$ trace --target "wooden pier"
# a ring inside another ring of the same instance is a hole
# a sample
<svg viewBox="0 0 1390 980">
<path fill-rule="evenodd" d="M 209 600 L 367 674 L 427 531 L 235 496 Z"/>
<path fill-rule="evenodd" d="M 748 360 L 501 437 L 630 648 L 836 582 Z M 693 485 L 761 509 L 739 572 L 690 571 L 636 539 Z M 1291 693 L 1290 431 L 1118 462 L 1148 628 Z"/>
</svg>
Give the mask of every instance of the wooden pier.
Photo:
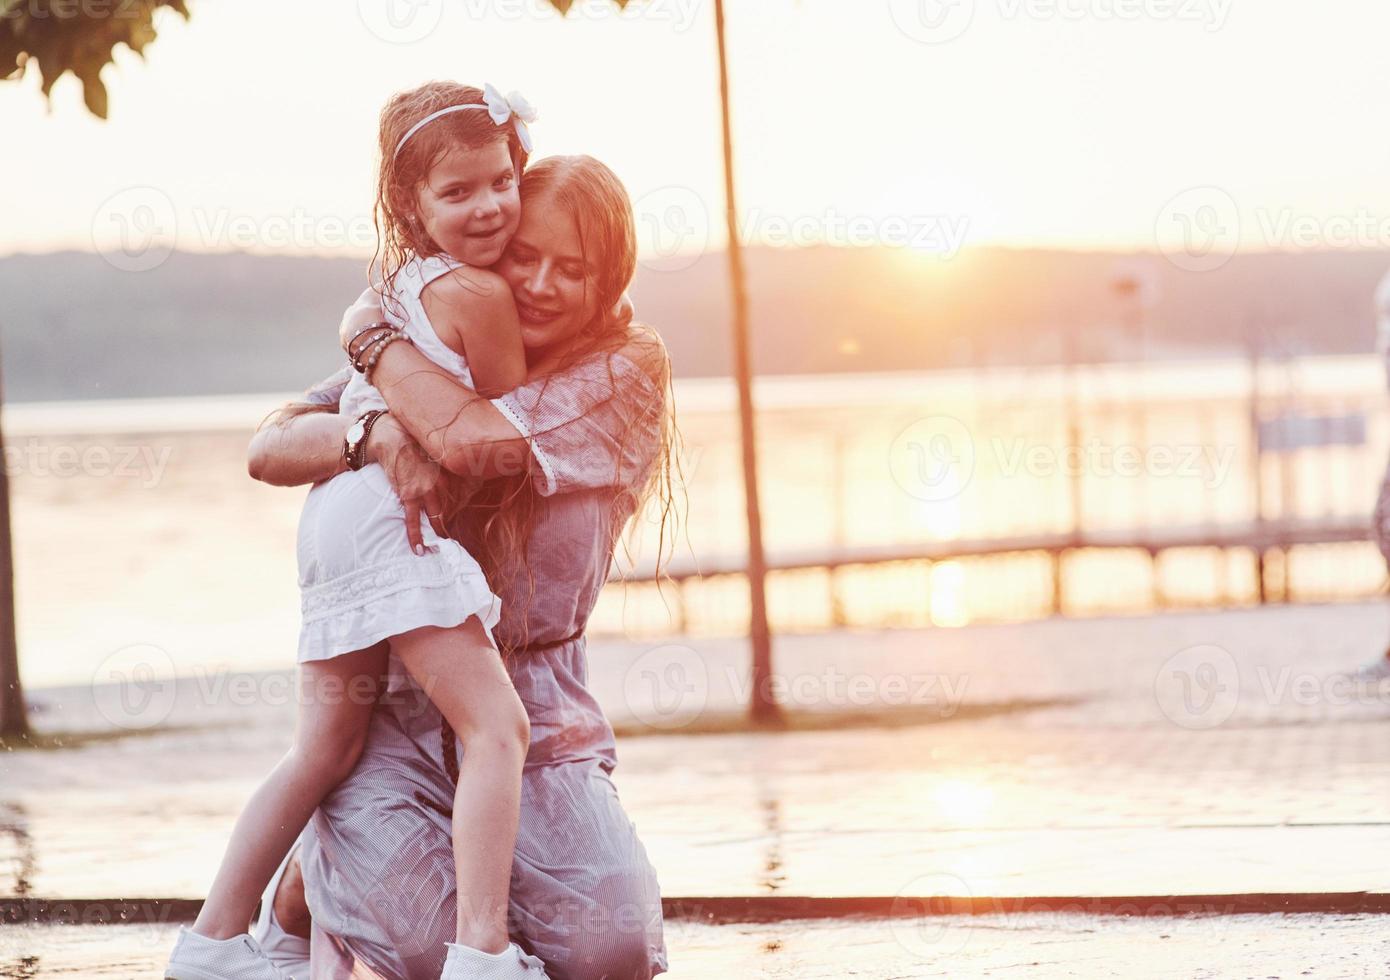
<svg viewBox="0 0 1390 980">
<path fill-rule="evenodd" d="M 772 550 L 766 558 L 769 573 L 821 570 L 831 573 L 831 608 L 839 608 L 834 573 L 840 569 L 899 563 L 925 563 L 1026 554 L 1047 554 L 1051 560 L 1053 590 L 1052 612 L 1059 615 L 1065 608 L 1063 566 L 1069 554 L 1087 549 L 1144 551 L 1154 563 L 1164 551 L 1201 548 L 1251 552 L 1256 556 L 1259 602 L 1290 601 L 1287 573 L 1277 589 L 1269 588 L 1266 557 L 1277 554 L 1287 562 L 1288 551 L 1294 547 L 1356 543 L 1371 541 L 1370 515 L 1354 518 L 1338 517 L 1201 525 L 1089 531 L 1084 533 L 1046 533 L 974 539 L 955 539 L 904 544 L 843 547 L 834 549 Z M 660 581 L 677 585 L 679 627 L 683 632 L 688 625 L 682 587 L 689 582 L 744 574 L 745 556 L 727 554 L 705 559 L 676 555 L 662 571 Z M 647 561 L 624 574 L 616 569 L 609 579 L 634 584 L 657 584 L 654 565 Z M 1156 605 L 1164 605 L 1162 595 L 1155 595 Z"/>
</svg>

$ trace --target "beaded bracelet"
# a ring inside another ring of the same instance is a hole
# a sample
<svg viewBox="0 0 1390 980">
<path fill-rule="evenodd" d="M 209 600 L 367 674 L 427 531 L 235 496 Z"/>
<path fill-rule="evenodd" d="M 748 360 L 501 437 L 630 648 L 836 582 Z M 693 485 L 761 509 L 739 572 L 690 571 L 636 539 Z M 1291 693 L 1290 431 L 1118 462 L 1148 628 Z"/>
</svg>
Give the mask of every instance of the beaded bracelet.
<svg viewBox="0 0 1390 980">
<path fill-rule="evenodd" d="M 373 371 L 380 359 L 382 352 L 394 341 L 403 339 L 408 340 L 405 334 L 399 330 L 383 337 L 374 344 L 364 366 L 363 375 L 370 385 Z"/>
<path fill-rule="evenodd" d="M 363 374 L 366 381 L 370 384 L 372 373 L 383 351 L 393 342 L 399 340 L 404 340 L 409 343 L 411 339 L 402 331 L 394 331 L 386 336 L 376 343 L 367 361 Z"/>
<path fill-rule="evenodd" d="M 365 375 L 369 361 L 377 346 L 395 331 L 384 331 L 371 337 L 361 348 L 353 361 L 353 365 L 358 372 Z"/>
<path fill-rule="evenodd" d="M 360 354 L 358 360 L 365 366 L 371 355 L 376 349 L 390 338 L 397 336 L 404 336 L 404 331 L 395 328 L 390 330 L 384 331 L 374 336 L 364 348 Z"/>
<path fill-rule="evenodd" d="M 349 360 L 354 370 L 361 374 L 366 354 L 374 344 L 386 334 L 386 330 L 378 330 L 365 336 L 361 343 L 349 348 Z"/>
<path fill-rule="evenodd" d="M 374 346 L 387 336 L 396 331 L 394 327 L 387 325 L 383 328 L 379 328 L 366 339 L 350 356 L 350 360 L 353 367 L 358 373 L 364 373 L 365 357 Z"/>
</svg>

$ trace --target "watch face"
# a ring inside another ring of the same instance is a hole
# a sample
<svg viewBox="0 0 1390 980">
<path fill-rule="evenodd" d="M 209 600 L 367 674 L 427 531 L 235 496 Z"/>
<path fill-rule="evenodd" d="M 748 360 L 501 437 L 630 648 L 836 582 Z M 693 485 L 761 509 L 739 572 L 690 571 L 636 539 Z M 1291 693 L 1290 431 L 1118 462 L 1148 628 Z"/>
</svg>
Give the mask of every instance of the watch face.
<svg viewBox="0 0 1390 980">
<path fill-rule="evenodd" d="M 357 443 L 362 439 L 365 431 L 365 423 L 358 419 L 349 429 L 346 434 L 346 440 L 350 443 Z"/>
</svg>

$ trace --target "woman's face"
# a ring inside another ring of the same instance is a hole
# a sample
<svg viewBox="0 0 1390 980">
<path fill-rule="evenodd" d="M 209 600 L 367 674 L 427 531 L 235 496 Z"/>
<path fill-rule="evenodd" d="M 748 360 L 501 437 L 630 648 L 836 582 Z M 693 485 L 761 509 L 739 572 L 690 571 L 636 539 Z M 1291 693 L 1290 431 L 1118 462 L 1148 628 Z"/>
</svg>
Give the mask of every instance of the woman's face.
<svg viewBox="0 0 1390 980">
<path fill-rule="evenodd" d="M 596 271 L 585 264 L 576 221 L 566 208 L 557 205 L 545 195 L 526 202 L 518 229 L 494 269 L 511 285 L 518 312 L 523 342 L 533 363 L 545 355 L 562 352 L 569 341 L 594 318 L 598 302 L 594 282 Z"/>
<path fill-rule="evenodd" d="M 500 140 L 478 148 L 449 150 L 432 168 L 417 194 L 417 214 L 426 232 L 437 246 L 462 263 L 476 267 L 487 267 L 496 262 L 517 226 L 521 210 L 515 170 L 506 142 Z"/>
</svg>

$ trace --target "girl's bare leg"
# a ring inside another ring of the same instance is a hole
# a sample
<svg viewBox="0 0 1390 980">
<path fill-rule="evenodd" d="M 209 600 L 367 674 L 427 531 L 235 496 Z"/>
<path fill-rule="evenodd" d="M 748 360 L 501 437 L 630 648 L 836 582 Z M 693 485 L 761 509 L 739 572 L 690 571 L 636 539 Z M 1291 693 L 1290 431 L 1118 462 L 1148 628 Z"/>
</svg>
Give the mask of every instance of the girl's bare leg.
<svg viewBox="0 0 1390 980">
<path fill-rule="evenodd" d="M 330 659 L 302 664 L 299 671 L 299 715 L 294 745 L 252 796 L 239 817 L 209 895 L 191 929 L 210 939 L 226 939 L 246 932 L 255 906 L 278 866 L 323 798 L 352 772 L 365 744 L 368 723 L 385 666 L 386 645 L 381 645 Z"/>
<path fill-rule="evenodd" d="M 476 617 L 453 629 L 426 627 L 392 638 L 393 651 L 461 738 L 464 744 L 452 816 L 452 835 L 457 881 L 457 943 L 494 955 L 509 948 L 506 920 L 520 800 L 521 776 L 530 737 L 528 718 L 499 655 Z"/>
</svg>

